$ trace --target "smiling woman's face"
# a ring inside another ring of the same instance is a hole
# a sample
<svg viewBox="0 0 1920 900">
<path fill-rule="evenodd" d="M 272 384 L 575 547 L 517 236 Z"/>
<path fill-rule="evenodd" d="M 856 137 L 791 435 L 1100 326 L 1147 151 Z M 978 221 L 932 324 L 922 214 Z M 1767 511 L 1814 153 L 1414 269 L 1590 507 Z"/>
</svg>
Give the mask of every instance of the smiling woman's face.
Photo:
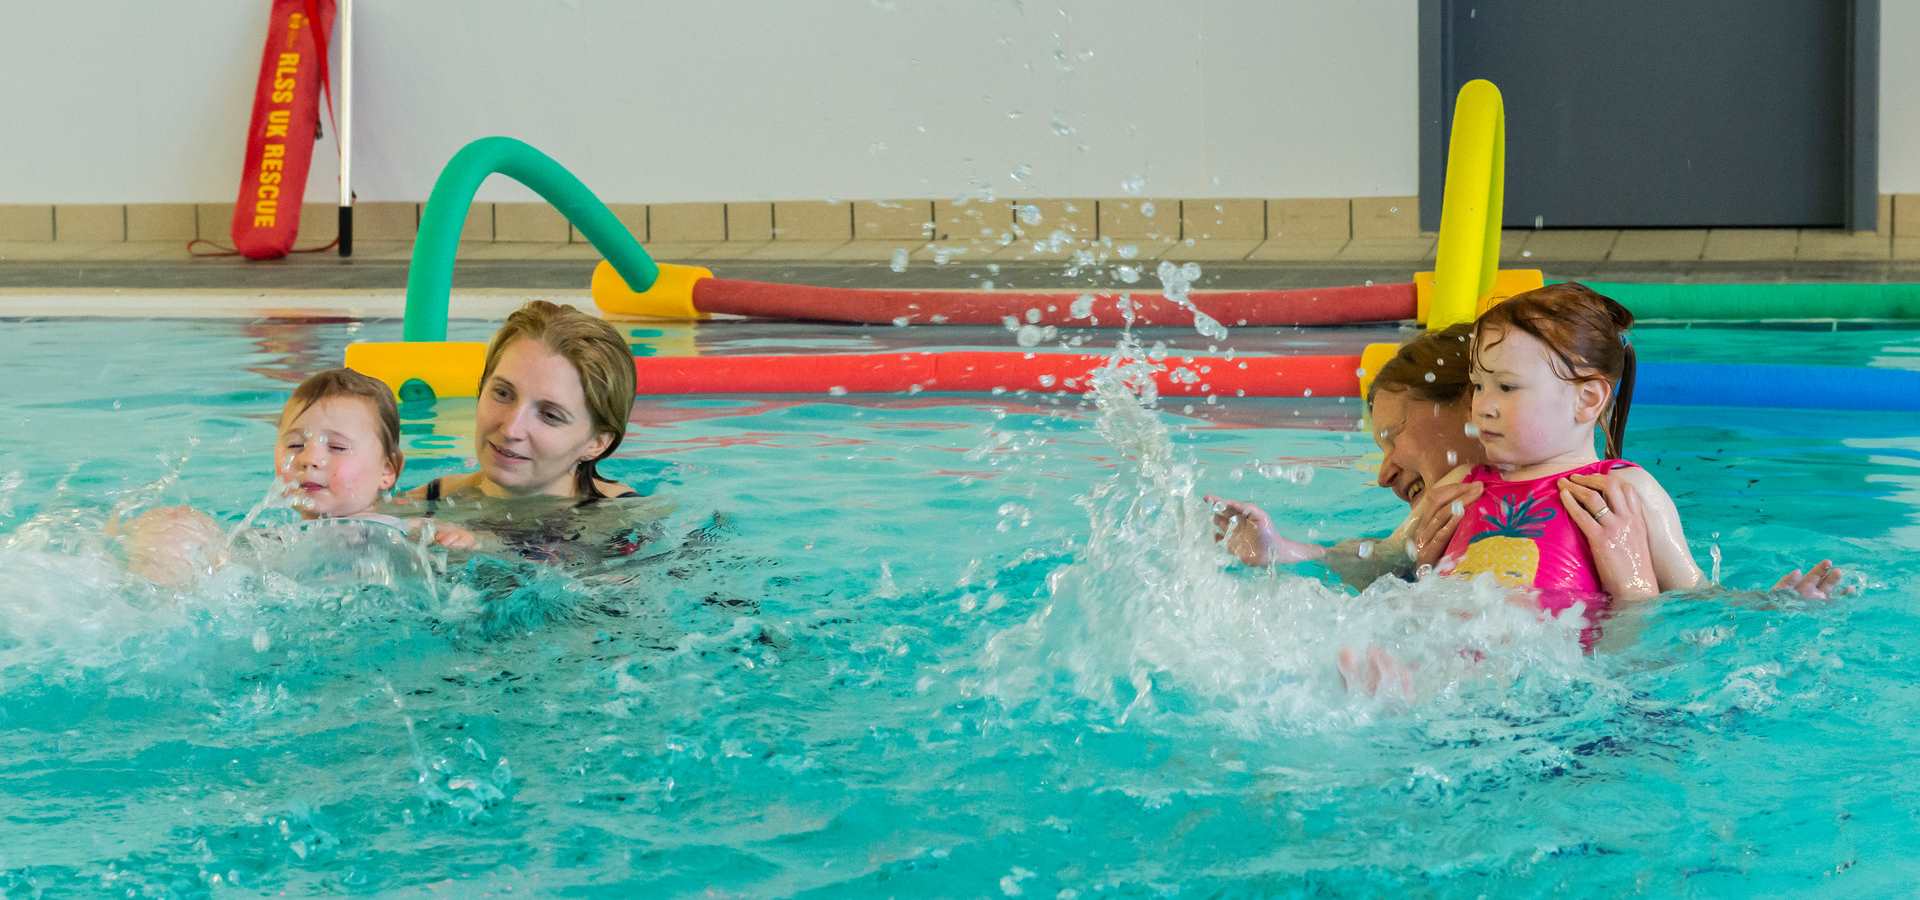
<svg viewBox="0 0 1920 900">
<path fill-rule="evenodd" d="M 1470 395 L 1456 404 L 1445 404 L 1417 399 L 1405 390 L 1378 390 L 1374 395 L 1371 411 L 1374 438 L 1384 455 L 1377 477 L 1378 485 L 1389 488 L 1405 502 L 1412 504 L 1429 485 L 1436 484 L 1457 465 L 1476 465 L 1484 462 L 1482 444 L 1465 433 L 1471 409 Z"/>
<path fill-rule="evenodd" d="M 595 458 L 611 444 L 611 435 L 595 431 L 579 374 L 569 360 L 536 340 L 522 338 L 507 344 L 481 392 L 476 409 L 476 453 L 483 477 L 482 491 L 496 495 L 526 496 L 540 494 L 571 496 L 575 488 L 575 469 L 581 462 Z"/>
</svg>

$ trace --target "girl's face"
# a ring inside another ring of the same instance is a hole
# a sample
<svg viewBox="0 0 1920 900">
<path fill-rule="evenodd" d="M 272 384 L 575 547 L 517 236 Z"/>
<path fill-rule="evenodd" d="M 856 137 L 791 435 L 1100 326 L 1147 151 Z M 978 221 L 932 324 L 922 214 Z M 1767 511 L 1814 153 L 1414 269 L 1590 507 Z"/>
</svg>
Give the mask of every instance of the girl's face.
<svg viewBox="0 0 1920 900">
<path fill-rule="evenodd" d="M 571 496 L 575 491 L 574 473 L 578 464 L 597 458 L 611 442 L 613 436 L 594 430 L 578 372 L 568 360 L 536 340 L 516 339 L 504 347 L 493 371 L 481 390 L 476 411 L 476 452 L 483 478 L 481 487 L 486 493 L 504 496 L 554 495 Z"/>
<path fill-rule="evenodd" d="M 377 411 L 371 402 L 357 397 L 325 397 L 290 417 L 291 406 L 283 412 L 276 448 L 276 475 L 289 490 L 295 507 L 307 518 L 352 516 L 369 510 L 394 484 L 400 471 L 383 449 Z"/>
<path fill-rule="evenodd" d="M 1610 396 L 1610 387 L 1603 379 L 1569 383 L 1555 372 L 1548 347 L 1534 336 L 1516 329 L 1485 328 L 1480 332 L 1473 357 L 1470 379 L 1473 387 L 1472 418 L 1489 464 L 1508 469 L 1593 456 L 1593 428 Z"/>
</svg>

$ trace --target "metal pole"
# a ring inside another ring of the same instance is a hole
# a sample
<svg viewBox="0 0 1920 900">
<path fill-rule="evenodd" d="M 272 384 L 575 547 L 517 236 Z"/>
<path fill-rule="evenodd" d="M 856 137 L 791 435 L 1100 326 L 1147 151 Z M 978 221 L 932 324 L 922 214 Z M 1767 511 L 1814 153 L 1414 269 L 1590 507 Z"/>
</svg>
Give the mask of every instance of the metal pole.
<svg viewBox="0 0 1920 900">
<path fill-rule="evenodd" d="M 337 137 L 340 147 L 338 243 L 338 255 L 343 258 L 352 256 L 353 231 L 352 226 L 353 198 L 350 173 L 351 166 L 352 76 L 352 0 L 340 0 L 341 39 L 340 44 L 340 120 Z"/>
</svg>

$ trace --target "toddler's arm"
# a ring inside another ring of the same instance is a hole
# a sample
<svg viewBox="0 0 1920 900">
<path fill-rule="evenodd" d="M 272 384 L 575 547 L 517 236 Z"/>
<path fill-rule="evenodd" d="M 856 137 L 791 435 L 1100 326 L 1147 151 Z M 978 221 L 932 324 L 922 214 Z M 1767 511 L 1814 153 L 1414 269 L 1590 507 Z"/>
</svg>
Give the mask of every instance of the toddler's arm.
<svg viewBox="0 0 1920 900">
<path fill-rule="evenodd" d="M 185 506 L 151 509 L 129 521 L 113 523 L 109 530 L 120 535 L 126 551 L 129 573 L 169 588 L 187 587 L 226 562 L 226 538 L 219 526 L 209 515 Z"/>
</svg>

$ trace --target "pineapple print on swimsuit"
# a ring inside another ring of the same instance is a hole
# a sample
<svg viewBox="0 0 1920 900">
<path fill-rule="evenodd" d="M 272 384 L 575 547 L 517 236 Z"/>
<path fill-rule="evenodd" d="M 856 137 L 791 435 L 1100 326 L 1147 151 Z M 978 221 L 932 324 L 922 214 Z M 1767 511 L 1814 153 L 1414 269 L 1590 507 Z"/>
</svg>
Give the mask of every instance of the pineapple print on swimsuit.
<svg viewBox="0 0 1920 900">
<path fill-rule="evenodd" d="M 1557 489 L 1557 479 L 1578 474 L 1597 474 L 1633 465 L 1623 460 L 1604 460 L 1575 469 L 1527 481 L 1506 481 L 1491 466 L 1477 466 L 1464 481 L 1484 484 L 1483 494 L 1467 510 L 1449 544 L 1440 570 L 1444 574 L 1475 575 L 1485 572 L 1505 587 L 1535 590 L 1541 608 L 1556 612 L 1583 601 L 1592 613 L 1606 604 L 1584 536 L 1563 509 Z"/>
<path fill-rule="evenodd" d="M 1499 509 L 1489 518 L 1490 530 L 1482 531 L 1470 538 L 1467 551 L 1453 571 L 1457 574 L 1470 575 L 1489 571 L 1497 582 L 1509 587 L 1524 588 L 1533 586 L 1539 569 L 1540 551 L 1535 539 L 1545 536 L 1544 523 L 1554 518 L 1559 511 L 1552 509 L 1538 509 L 1540 497 L 1528 497 L 1515 503 L 1507 499 L 1499 500 Z"/>
</svg>

